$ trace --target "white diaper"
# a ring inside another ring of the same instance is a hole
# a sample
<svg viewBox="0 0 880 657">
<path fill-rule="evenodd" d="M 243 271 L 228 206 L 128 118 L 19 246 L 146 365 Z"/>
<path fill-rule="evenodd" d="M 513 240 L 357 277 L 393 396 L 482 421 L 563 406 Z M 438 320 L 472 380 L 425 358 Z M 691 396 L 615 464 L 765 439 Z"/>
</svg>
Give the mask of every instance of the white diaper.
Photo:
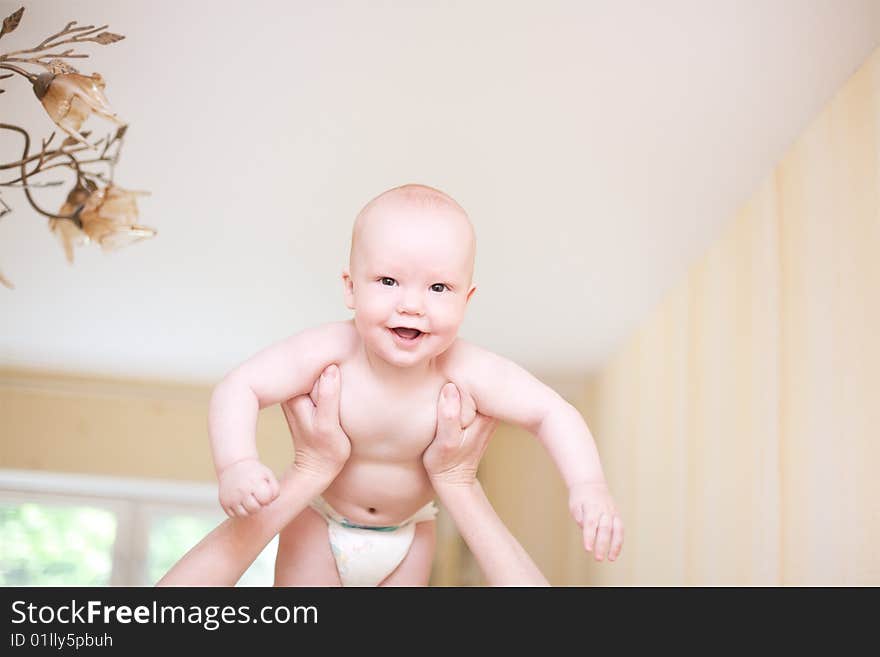
<svg viewBox="0 0 880 657">
<path fill-rule="evenodd" d="M 412 516 L 399 525 L 390 527 L 370 527 L 351 523 L 332 508 L 320 495 L 309 504 L 327 521 L 330 546 L 336 563 L 342 586 L 377 586 L 400 564 L 408 552 L 413 541 L 416 523 L 433 520 L 439 510 L 431 501 Z"/>
</svg>

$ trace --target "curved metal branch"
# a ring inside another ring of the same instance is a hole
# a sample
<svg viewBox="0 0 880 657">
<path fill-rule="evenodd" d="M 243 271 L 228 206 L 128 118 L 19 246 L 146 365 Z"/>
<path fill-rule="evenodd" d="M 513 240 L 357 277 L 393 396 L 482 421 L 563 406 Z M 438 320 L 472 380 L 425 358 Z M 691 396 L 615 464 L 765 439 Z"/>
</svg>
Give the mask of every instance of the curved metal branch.
<svg viewBox="0 0 880 657">
<path fill-rule="evenodd" d="M 0 164 L 0 170 L 15 168 L 19 166 L 23 163 L 29 163 L 35 160 L 40 160 L 42 156 L 43 162 L 47 162 L 62 154 L 67 154 L 80 152 L 86 150 L 93 151 L 92 146 L 76 146 L 68 150 L 62 145 L 60 148 L 50 151 L 29 156 L 28 158 L 8 163 Z M 44 167 L 42 168 L 35 168 L 29 175 L 33 175 L 39 171 L 54 167 Z M 93 145 L 98 146 L 103 142 L 104 138 L 102 138 Z M 82 136 L 88 136 L 91 131 L 84 131 Z"/>
<path fill-rule="evenodd" d="M 40 214 L 49 218 L 71 220 L 78 228 L 82 229 L 82 222 L 78 215 L 78 211 L 70 215 L 58 215 L 44 210 L 38 206 L 31 196 L 29 187 L 27 185 L 27 174 L 25 163 L 21 163 L 21 179 L 25 185 L 23 190 L 28 201 L 33 208 Z M 20 127 L 8 124 L 0 123 L 0 129 L 5 129 L 18 132 L 24 137 L 25 145 L 22 159 L 28 159 L 30 144 L 30 138 L 27 132 Z M 82 174 L 77 166 L 78 185 Z M 73 156 L 69 156 L 74 160 Z"/>
<path fill-rule="evenodd" d="M 0 62 L 0 68 L 11 70 L 25 77 L 32 83 L 37 79 L 37 76 L 11 64 L 8 64 Z"/>
<path fill-rule="evenodd" d="M 82 54 L 74 53 L 71 49 L 62 53 L 46 53 L 37 57 L 29 58 L 8 58 L 3 61 L 39 65 L 47 69 L 52 70 L 48 62 L 41 61 L 42 59 L 47 57 L 52 58 L 88 58 L 89 54 Z"/>
<path fill-rule="evenodd" d="M 35 47 L 30 49 L 26 49 L 10 52 L 0 57 L 0 59 L 16 55 L 34 53 L 53 48 L 66 43 L 74 43 L 88 40 L 78 38 L 95 31 L 96 32 L 107 28 L 108 24 L 97 28 L 91 25 L 74 28 L 72 26 L 76 24 L 75 20 L 66 25 L 64 29 L 57 33 L 47 38 Z M 81 33 L 66 40 L 58 41 L 53 43 L 54 39 L 71 34 L 78 32 Z"/>
</svg>

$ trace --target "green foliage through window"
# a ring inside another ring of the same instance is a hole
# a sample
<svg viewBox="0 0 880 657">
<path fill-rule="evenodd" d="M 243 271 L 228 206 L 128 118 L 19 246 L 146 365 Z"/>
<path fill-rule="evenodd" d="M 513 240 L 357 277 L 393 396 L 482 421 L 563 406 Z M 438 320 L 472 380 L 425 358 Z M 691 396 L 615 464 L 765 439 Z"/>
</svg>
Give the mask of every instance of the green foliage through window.
<svg viewBox="0 0 880 657">
<path fill-rule="evenodd" d="M 115 515 L 110 511 L 97 508 L 24 503 L 16 505 L 0 504 L 0 586 L 44 585 L 49 586 L 96 586 L 109 585 L 112 568 L 116 523 Z"/>
<path fill-rule="evenodd" d="M 110 586 L 117 532 L 117 518 L 114 511 L 94 507 L 30 502 L 18 503 L 0 502 L 0 586 Z M 132 586 L 152 586 L 190 549 L 225 519 L 222 515 L 203 512 L 152 512 L 147 514 L 150 519 L 148 531 L 147 562 L 122 575 L 143 581 L 120 581 L 116 583 Z M 274 560 L 277 543 L 275 538 L 240 579 L 239 586 L 271 586 L 273 581 Z"/>
</svg>

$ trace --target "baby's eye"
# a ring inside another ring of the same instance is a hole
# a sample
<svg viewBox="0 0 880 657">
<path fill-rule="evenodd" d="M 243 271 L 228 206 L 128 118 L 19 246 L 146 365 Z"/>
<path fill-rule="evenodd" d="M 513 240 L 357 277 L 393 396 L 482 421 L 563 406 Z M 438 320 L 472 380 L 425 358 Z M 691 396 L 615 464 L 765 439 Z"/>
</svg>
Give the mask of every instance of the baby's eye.
<svg viewBox="0 0 880 657">
<path fill-rule="evenodd" d="M 443 292 L 449 289 L 447 285 L 442 283 L 436 283 L 432 285 L 431 285 L 430 289 L 435 292 Z"/>
<path fill-rule="evenodd" d="M 396 285 L 396 283 L 395 279 L 388 277 L 383 277 L 379 279 L 379 280 L 382 285 L 388 286 L 392 286 Z"/>
</svg>

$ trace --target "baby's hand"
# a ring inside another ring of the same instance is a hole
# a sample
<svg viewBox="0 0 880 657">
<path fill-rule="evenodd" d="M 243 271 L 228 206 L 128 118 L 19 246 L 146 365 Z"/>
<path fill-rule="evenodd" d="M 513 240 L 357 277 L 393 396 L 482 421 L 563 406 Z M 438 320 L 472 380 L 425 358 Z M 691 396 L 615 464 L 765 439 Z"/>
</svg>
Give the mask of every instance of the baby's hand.
<svg viewBox="0 0 880 657">
<path fill-rule="evenodd" d="M 232 464 L 223 469 L 219 476 L 219 502 L 229 517 L 245 517 L 250 514 L 255 513 L 275 499 L 279 492 L 279 486 L 272 471 L 256 459 L 246 459 Z"/>
<path fill-rule="evenodd" d="M 594 551 L 594 560 L 601 561 L 607 553 L 610 561 L 616 560 L 621 551 L 624 533 L 622 520 L 616 510 L 607 485 L 603 482 L 583 482 L 570 487 L 569 508 L 575 520 L 583 530 L 584 546 L 587 551 Z"/>
</svg>

